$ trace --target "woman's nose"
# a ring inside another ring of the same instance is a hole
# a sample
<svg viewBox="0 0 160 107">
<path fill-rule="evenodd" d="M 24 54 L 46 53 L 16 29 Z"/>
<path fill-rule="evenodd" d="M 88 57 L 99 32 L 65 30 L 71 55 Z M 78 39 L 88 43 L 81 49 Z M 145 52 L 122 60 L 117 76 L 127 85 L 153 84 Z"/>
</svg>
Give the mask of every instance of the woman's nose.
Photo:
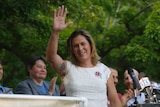
<svg viewBox="0 0 160 107">
<path fill-rule="evenodd" d="M 132 79 L 133 78 L 128 78 L 128 80 L 131 84 L 133 82 Z"/>
<path fill-rule="evenodd" d="M 81 50 L 83 48 L 81 44 L 78 45 L 79 50 Z"/>
<path fill-rule="evenodd" d="M 42 68 L 42 71 L 46 72 L 46 68 Z"/>
</svg>

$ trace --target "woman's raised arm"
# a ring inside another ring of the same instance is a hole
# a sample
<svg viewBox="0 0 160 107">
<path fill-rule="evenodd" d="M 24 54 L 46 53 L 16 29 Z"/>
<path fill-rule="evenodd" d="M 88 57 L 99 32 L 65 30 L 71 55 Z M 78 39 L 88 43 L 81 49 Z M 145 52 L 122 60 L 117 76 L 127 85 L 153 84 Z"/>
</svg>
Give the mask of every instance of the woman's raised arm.
<svg viewBox="0 0 160 107">
<path fill-rule="evenodd" d="M 67 11 L 66 7 L 65 9 L 64 6 L 60 6 L 62 7 L 58 7 L 58 9 L 54 11 L 54 14 L 52 26 L 52 31 L 51 36 L 49 40 L 46 53 L 46 57 L 49 62 L 56 72 L 61 75 L 64 75 L 65 73 L 66 66 L 64 60 L 57 54 L 58 46 L 58 42 L 59 36 L 61 31 L 71 24 L 73 22 L 69 22 L 65 23 L 65 22 Z"/>
</svg>

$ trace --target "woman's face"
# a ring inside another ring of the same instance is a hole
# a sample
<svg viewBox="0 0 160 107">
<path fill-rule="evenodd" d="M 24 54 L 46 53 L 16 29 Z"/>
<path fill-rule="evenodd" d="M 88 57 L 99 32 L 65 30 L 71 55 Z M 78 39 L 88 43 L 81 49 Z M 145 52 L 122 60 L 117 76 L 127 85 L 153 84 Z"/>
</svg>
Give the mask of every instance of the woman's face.
<svg viewBox="0 0 160 107">
<path fill-rule="evenodd" d="M 88 60 L 89 59 L 90 61 L 91 57 L 91 47 L 89 43 L 83 35 L 80 35 L 76 36 L 74 39 L 73 37 L 72 44 L 72 49 L 74 50 L 72 50 L 78 61 L 83 62 Z"/>
<path fill-rule="evenodd" d="M 118 84 L 118 71 L 113 69 L 112 71 L 111 69 L 112 73 L 115 86 Z"/>
<path fill-rule="evenodd" d="M 46 65 L 43 61 L 43 60 L 40 59 L 36 61 L 34 66 L 30 69 L 29 68 L 30 77 L 36 79 L 45 79 L 47 74 Z"/>
<path fill-rule="evenodd" d="M 124 83 L 128 89 L 133 89 L 133 81 L 129 74 L 128 75 L 128 71 L 125 71 L 124 76 Z"/>
<path fill-rule="evenodd" d="M 2 79 L 3 75 L 3 68 L 1 63 L 0 65 L 0 81 Z"/>
</svg>

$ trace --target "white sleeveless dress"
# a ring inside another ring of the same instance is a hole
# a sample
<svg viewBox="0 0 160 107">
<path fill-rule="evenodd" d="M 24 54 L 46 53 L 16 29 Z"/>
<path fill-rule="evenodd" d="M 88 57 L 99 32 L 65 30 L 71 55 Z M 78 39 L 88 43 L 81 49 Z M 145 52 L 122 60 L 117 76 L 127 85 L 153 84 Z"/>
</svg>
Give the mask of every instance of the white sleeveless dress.
<svg viewBox="0 0 160 107">
<path fill-rule="evenodd" d="M 100 62 L 94 67 L 89 68 L 85 68 L 73 65 L 70 61 L 67 61 L 67 74 L 63 79 L 65 87 L 66 93 L 67 96 L 82 97 L 84 97 L 88 99 L 88 107 L 107 107 L 107 100 L 106 91 L 107 91 L 106 87 L 106 83 L 109 77 L 111 72 L 107 66 Z"/>
</svg>

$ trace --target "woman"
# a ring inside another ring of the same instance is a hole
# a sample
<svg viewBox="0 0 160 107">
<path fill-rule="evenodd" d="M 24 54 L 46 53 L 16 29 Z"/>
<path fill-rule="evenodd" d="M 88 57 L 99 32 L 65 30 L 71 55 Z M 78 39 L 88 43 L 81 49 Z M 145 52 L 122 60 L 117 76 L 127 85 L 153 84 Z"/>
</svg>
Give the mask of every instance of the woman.
<svg viewBox="0 0 160 107">
<path fill-rule="evenodd" d="M 44 57 L 40 56 L 31 56 L 28 60 L 26 65 L 27 73 L 29 74 L 29 78 L 28 79 L 21 82 L 16 86 L 15 93 L 17 94 L 21 94 L 38 95 L 47 95 L 58 96 L 60 95 L 60 91 L 58 86 L 56 84 L 56 79 L 58 78 L 54 77 L 53 77 L 51 81 L 50 80 L 50 84 L 47 80 L 46 82 L 45 79 L 47 75 L 46 63 L 47 63 Z"/>
<path fill-rule="evenodd" d="M 65 20 L 67 11 L 63 6 L 58 8 L 58 10 L 55 10 L 54 15 L 52 32 L 48 45 L 47 49 L 46 56 L 51 65 L 58 74 L 63 78 L 66 94 L 66 96 L 85 97 L 88 99 L 88 107 L 107 107 L 106 95 L 106 91 L 110 91 L 108 95 L 111 101 L 111 105 L 114 107 L 121 107 L 121 104 L 118 98 L 116 89 L 114 85 L 112 76 L 111 72 L 108 67 L 101 63 L 99 60 L 100 59 L 96 51 L 95 45 L 91 36 L 87 31 L 83 30 L 78 30 L 72 33 L 67 42 L 68 47 L 71 55 L 71 61 L 67 60 L 63 60 L 57 53 L 59 36 L 61 31 L 71 24 L 72 22 L 65 23 Z"/>
</svg>

